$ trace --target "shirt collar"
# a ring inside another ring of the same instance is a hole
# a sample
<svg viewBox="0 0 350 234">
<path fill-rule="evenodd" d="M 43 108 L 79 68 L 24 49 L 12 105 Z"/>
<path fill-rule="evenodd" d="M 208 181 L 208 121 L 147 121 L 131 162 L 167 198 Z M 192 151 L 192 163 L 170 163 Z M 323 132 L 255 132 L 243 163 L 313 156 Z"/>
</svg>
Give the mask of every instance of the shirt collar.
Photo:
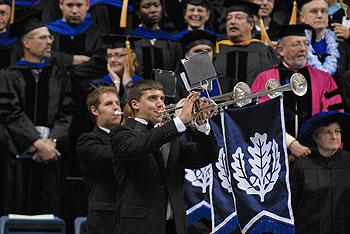
<svg viewBox="0 0 350 234">
<path fill-rule="evenodd" d="M 111 130 L 100 126 L 98 126 L 99 128 L 109 134 Z"/>
</svg>

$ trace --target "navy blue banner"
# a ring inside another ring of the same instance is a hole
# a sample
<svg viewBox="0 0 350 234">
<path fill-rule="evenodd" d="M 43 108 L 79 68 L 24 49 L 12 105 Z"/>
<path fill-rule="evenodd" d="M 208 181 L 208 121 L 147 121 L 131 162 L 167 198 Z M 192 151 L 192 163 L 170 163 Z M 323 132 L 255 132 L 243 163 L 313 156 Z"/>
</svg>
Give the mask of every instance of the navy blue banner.
<svg viewBox="0 0 350 234">
<path fill-rule="evenodd" d="M 238 222 L 236 210 L 234 203 L 234 198 L 232 190 L 230 170 L 228 162 L 226 155 L 226 148 L 224 143 L 225 141 L 223 133 L 223 119 L 224 115 L 222 112 L 219 116 L 215 116 L 210 120 L 210 124 L 216 137 L 218 143 L 219 149 L 219 154 L 218 161 L 212 164 L 213 174 L 213 182 L 211 191 L 210 196 L 212 208 L 211 212 L 212 216 L 212 223 L 213 233 L 223 234 L 230 233 L 236 228 L 238 228 Z"/>
<path fill-rule="evenodd" d="M 227 149 L 227 157 L 230 169 L 232 189 L 235 197 L 235 203 L 239 222 L 242 233 L 260 233 L 264 232 L 281 233 L 287 234 L 294 233 L 294 220 L 291 207 L 291 199 L 288 174 L 288 164 L 285 137 L 284 120 L 282 100 L 278 97 L 269 101 L 254 106 L 225 111 L 224 123 L 225 129 L 225 141 Z"/>
</svg>

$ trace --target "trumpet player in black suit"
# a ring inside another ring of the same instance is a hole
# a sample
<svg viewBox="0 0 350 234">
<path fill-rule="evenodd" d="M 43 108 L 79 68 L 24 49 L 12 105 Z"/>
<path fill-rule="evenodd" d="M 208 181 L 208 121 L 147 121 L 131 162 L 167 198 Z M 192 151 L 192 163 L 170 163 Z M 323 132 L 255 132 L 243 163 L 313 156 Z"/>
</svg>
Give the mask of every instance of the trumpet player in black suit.
<svg viewBox="0 0 350 234">
<path fill-rule="evenodd" d="M 89 111 L 96 121 L 94 129 L 90 132 L 82 134 L 78 140 L 77 146 L 77 150 L 84 180 L 87 188 L 88 196 L 88 221 L 87 233 L 92 234 L 110 234 L 114 233 L 115 225 L 115 213 L 117 188 L 112 167 L 112 152 L 110 144 L 109 134 L 112 128 L 119 125 L 121 121 L 121 112 L 120 104 L 115 87 L 101 87 L 96 89 L 88 95 L 87 102 Z"/>
<path fill-rule="evenodd" d="M 159 112 L 165 109 L 163 86 L 155 80 L 143 80 L 135 83 L 128 89 L 128 103 L 133 110 L 136 117 L 127 121 L 127 126 L 118 126 L 113 129 L 110 136 L 113 154 L 113 166 L 118 188 L 116 214 L 116 234 L 142 234 L 186 234 L 186 217 L 184 203 L 183 185 L 185 168 L 200 168 L 217 160 L 218 154 L 217 142 L 211 130 L 207 120 L 197 121 L 198 143 L 180 141 L 178 136 L 186 129 L 185 124 L 198 117 L 198 114 L 193 114 L 192 109 L 194 104 L 199 98 L 198 93 L 194 92 L 188 95 L 179 116 L 161 125 L 162 116 Z M 202 107 L 208 105 L 205 98 L 198 106 Z"/>
</svg>

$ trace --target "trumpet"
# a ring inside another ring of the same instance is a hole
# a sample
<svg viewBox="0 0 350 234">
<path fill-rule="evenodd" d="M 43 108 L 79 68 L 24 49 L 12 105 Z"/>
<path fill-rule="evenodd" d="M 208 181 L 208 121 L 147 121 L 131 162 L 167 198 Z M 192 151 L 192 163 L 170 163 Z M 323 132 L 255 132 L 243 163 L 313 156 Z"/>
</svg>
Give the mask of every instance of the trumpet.
<svg viewBox="0 0 350 234">
<path fill-rule="evenodd" d="M 266 95 L 271 99 L 275 97 L 280 96 L 287 91 L 293 91 L 294 94 L 298 96 L 303 96 L 307 91 L 307 82 L 305 78 L 302 74 L 298 73 L 294 73 L 290 79 L 290 83 L 281 86 L 277 80 L 273 79 L 268 80 L 265 85 L 265 89 L 255 93 L 251 94 L 251 91 L 248 85 L 242 82 L 237 83 L 232 92 L 228 93 L 209 99 L 209 101 L 213 100 L 210 104 L 202 108 L 194 108 L 192 112 L 195 114 L 202 112 L 208 112 L 212 115 L 217 114 L 218 110 L 231 105 L 235 104 L 241 107 L 250 103 L 251 103 L 252 99 L 257 99 L 261 97 Z M 183 108 L 183 106 L 175 107 L 176 105 L 172 103 L 171 108 L 160 111 L 159 110 L 159 114 L 165 115 L 167 119 L 171 119 L 175 115 L 175 111 L 179 109 Z M 225 101 L 216 105 L 215 101 Z"/>
<path fill-rule="evenodd" d="M 119 117 L 123 115 L 124 113 L 119 111 L 115 111 L 114 114 L 116 117 Z"/>
</svg>

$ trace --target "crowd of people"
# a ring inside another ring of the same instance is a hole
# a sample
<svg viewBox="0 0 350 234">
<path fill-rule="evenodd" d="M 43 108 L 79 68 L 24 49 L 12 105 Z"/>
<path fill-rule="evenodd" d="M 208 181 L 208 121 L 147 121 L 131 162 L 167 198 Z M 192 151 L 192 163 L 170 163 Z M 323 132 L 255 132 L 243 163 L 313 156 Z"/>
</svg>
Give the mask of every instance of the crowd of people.
<svg viewBox="0 0 350 234">
<path fill-rule="evenodd" d="M 284 94 L 286 141 L 291 163 L 292 204 L 296 223 L 296 233 L 349 233 L 350 204 L 346 181 L 348 156 L 349 142 L 342 141 L 341 134 L 350 121 L 344 112 L 350 112 L 350 23 L 346 3 L 329 0 L 305 0 L 297 2 L 299 12 L 296 24 L 290 24 L 293 5 L 292 0 L 170 0 L 129 0 L 126 10 L 127 22 L 125 27 L 120 25 L 123 1 L 115 0 L 60 0 L 16 1 L 0 0 L 0 216 L 15 213 L 31 215 L 35 214 L 52 213 L 65 219 L 69 226 L 75 216 L 69 204 L 76 203 L 81 205 L 77 215 L 88 217 L 88 233 L 187 233 L 183 191 L 184 168 L 199 168 L 217 160 L 217 145 L 208 121 L 196 121 L 196 140 L 192 142 L 179 140 L 179 136 L 186 130 L 185 124 L 198 116 L 192 114 L 193 103 L 200 99 L 202 105 L 208 105 L 206 94 L 212 97 L 231 92 L 238 82 L 246 82 L 255 93 L 263 90 L 267 81 L 272 78 L 284 85 L 290 83 L 294 73 L 298 72 L 305 77 L 308 89 L 304 95 L 299 97 L 290 92 Z M 178 75 L 185 70 L 180 60 L 199 53 L 207 53 L 217 74 L 208 93 L 189 92 Z M 72 202 L 70 188 L 67 184 L 67 177 L 83 177 L 87 191 Z M 163 124 L 160 110 L 181 100 L 183 107 L 174 119 Z M 155 69 L 170 71 L 174 74 L 167 81 L 157 80 Z M 308 224 L 304 220 L 305 214 L 314 214 L 322 203 L 327 203 L 327 207 Z M 317 168 L 332 168 L 345 170 L 332 178 L 332 171 L 319 175 Z M 344 222 L 329 220 L 339 210 L 345 218 Z M 331 194 L 335 190 L 343 202 L 334 202 Z M 267 33 L 272 43 L 266 46 L 261 40 Z M 310 197 L 320 193 L 317 204 L 311 202 Z M 199 233 L 209 233 L 212 228 L 206 227 Z M 324 180 L 318 187 L 309 184 Z M 195 233 L 203 228 L 194 228 L 189 231 Z M 264 95 L 259 102 L 270 99 Z M 121 113 L 132 118 L 123 119 Z"/>
</svg>

